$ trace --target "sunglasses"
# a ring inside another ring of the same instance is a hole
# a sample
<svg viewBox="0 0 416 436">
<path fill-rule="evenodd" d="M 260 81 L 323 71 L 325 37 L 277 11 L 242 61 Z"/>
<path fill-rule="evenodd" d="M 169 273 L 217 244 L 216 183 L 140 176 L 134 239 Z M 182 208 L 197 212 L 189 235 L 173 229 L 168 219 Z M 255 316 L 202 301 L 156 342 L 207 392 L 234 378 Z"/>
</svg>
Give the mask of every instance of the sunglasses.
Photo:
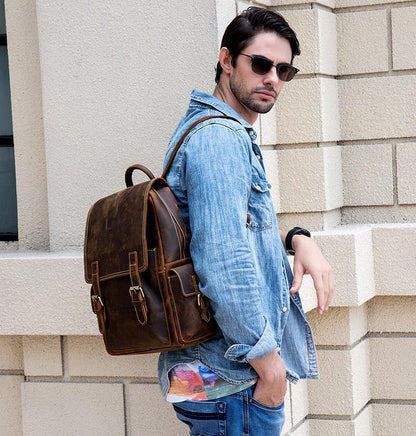
<svg viewBox="0 0 416 436">
<path fill-rule="evenodd" d="M 299 70 L 292 65 L 287 63 L 281 63 L 274 65 L 272 61 L 265 57 L 258 55 L 248 55 L 240 52 L 239 54 L 247 57 L 251 59 L 252 64 L 251 64 L 253 72 L 259 75 L 265 75 L 270 71 L 272 67 L 276 68 L 278 78 L 283 81 L 287 82 L 293 79 L 296 74 Z"/>
</svg>

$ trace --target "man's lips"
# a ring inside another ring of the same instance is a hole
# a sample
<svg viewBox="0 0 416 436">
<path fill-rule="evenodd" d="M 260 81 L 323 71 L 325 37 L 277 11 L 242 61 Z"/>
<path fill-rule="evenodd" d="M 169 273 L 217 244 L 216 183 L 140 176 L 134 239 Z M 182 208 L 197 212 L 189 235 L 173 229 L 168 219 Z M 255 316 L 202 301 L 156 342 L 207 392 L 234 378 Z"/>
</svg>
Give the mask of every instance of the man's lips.
<svg viewBox="0 0 416 436">
<path fill-rule="evenodd" d="M 262 98 L 267 99 L 275 99 L 276 97 L 275 93 L 270 91 L 263 90 L 259 90 L 255 92 L 260 95 Z"/>
</svg>

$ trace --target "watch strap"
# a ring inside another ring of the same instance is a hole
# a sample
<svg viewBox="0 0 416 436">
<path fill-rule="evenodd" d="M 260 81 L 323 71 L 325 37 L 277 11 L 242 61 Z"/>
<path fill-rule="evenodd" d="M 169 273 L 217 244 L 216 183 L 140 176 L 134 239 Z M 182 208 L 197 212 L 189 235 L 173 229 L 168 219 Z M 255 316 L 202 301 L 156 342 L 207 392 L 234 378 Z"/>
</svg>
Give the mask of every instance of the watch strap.
<svg viewBox="0 0 416 436">
<path fill-rule="evenodd" d="M 290 254 L 293 255 L 295 254 L 295 250 L 293 248 L 292 244 L 292 240 L 295 235 L 300 234 L 309 237 L 311 237 L 311 233 L 306 229 L 299 227 L 293 227 L 287 234 L 285 240 L 286 251 Z"/>
</svg>

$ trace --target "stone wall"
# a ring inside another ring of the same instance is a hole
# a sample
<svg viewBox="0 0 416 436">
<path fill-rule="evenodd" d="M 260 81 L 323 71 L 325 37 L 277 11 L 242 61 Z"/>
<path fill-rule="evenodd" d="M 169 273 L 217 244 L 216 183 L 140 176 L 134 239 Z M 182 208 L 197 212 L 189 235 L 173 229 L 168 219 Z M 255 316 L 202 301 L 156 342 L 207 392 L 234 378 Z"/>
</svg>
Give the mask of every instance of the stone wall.
<svg viewBox="0 0 416 436">
<path fill-rule="evenodd" d="M 146 163 L 155 172 L 159 171 L 169 135 L 186 107 L 191 88 L 212 91 L 218 43 L 224 28 L 236 13 L 252 3 L 280 11 L 297 31 L 303 54 L 294 62 L 301 70 L 297 78 L 285 87 L 276 108 L 256 122 L 281 228 L 301 225 L 311 229 L 334 270 L 338 286 L 331 309 L 320 318 L 315 312 L 316 303 L 310 278 L 306 275 L 301 294 L 316 337 L 321 379 L 289 386 L 286 405 L 285 435 L 378 436 L 412 435 L 416 426 L 416 382 L 413 359 L 416 354 L 416 182 L 416 6 L 414 1 L 380 0 L 267 0 L 257 1 L 213 0 L 176 2 L 119 0 L 86 2 L 5 0 L 12 99 L 19 221 L 19 242 L 0 244 L 0 436 L 181 435 L 188 434 L 158 392 L 155 355 L 114 357 L 106 354 L 90 309 L 88 288 L 83 281 L 82 248 L 86 212 L 94 200 L 122 188 L 124 168 L 134 162 Z"/>
</svg>

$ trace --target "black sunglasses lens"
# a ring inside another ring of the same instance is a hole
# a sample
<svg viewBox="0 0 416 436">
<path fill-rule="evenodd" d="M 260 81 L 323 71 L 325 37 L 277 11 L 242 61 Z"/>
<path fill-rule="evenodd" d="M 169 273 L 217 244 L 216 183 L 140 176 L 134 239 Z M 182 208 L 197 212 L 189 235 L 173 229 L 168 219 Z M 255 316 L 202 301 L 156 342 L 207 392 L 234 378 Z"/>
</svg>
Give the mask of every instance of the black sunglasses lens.
<svg viewBox="0 0 416 436">
<path fill-rule="evenodd" d="M 280 80 L 288 82 L 288 81 L 292 80 L 295 75 L 297 71 L 296 70 L 293 66 L 287 65 L 280 65 L 282 66 L 278 66 L 278 76 Z"/>
<path fill-rule="evenodd" d="M 262 75 L 266 74 L 270 70 L 273 65 L 269 60 L 259 57 L 257 57 L 253 56 L 252 61 L 252 68 L 253 72 L 257 74 Z"/>
<path fill-rule="evenodd" d="M 252 56 L 252 68 L 253 72 L 260 75 L 264 75 L 268 73 L 273 66 L 273 64 L 270 60 L 260 57 Z M 289 81 L 293 79 L 297 72 L 296 68 L 289 64 L 281 64 L 276 66 L 279 79 L 283 81 Z"/>
</svg>

